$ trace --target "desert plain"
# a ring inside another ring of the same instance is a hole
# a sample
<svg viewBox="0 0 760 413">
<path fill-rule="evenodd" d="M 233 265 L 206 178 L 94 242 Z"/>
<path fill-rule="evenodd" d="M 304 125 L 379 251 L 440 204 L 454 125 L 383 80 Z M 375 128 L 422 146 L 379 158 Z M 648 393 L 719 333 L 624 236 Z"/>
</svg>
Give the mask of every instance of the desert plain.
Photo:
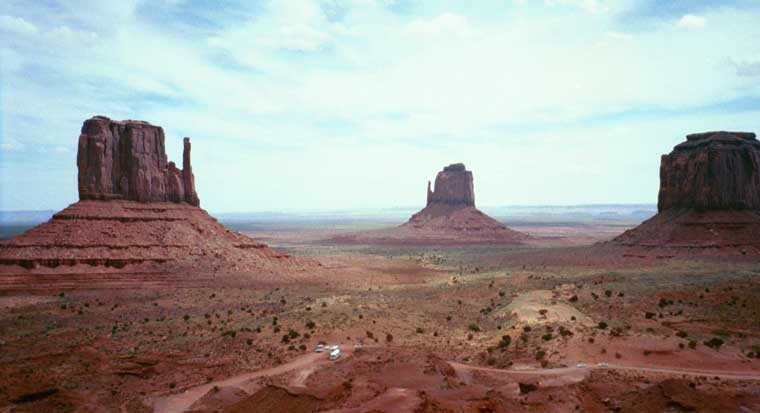
<svg viewBox="0 0 760 413">
<path fill-rule="evenodd" d="M 3 265 L 0 305 L 0 403 L 4 412 L 182 412 L 315 411 L 529 412 L 758 411 L 760 407 L 760 268 L 754 259 L 720 258 L 689 259 L 624 256 L 607 251 L 606 240 L 634 222 L 525 222 L 511 227 L 533 236 L 528 244 L 516 246 L 457 246 L 343 245 L 332 242 L 332 235 L 392 225 L 367 218 L 323 225 L 295 220 L 291 225 L 258 220 L 251 226 L 236 218 L 229 225 L 283 253 L 300 257 L 298 263 L 267 274 L 230 268 L 165 273 L 146 263 L 109 271 L 86 263 L 45 269 Z M 313 350 L 317 344 L 340 345 L 344 353 L 336 362 Z"/>
</svg>

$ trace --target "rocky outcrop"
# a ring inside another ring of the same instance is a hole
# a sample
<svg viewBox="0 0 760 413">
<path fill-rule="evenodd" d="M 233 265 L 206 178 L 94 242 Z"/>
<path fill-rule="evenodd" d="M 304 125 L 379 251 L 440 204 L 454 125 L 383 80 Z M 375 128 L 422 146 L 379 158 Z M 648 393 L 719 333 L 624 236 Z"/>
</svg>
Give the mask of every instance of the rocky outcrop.
<svg viewBox="0 0 760 413">
<path fill-rule="evenodd" d="M 660 257 L 688 255 L 760 255 L 760 144 L 753 133 L 720 131 L 687 135 L 687 141 L 676 146 L 670 154 L 662 156 L 661 161 L 658 206 L 659 213 L 632 230 L 627 231 L 613 240 L 614 244 L 634 248 L 627 254 L 642 255 L 654 254 Z"/>
<path fill-rule="evenodd" d="M 460 162 L 443 168 L 436 176 L 434 190 L 430 188 L 432 183 L 428 182 L 426 207 L 412 216 L 409 221 L 398 227 L 387 230 L 367 231 L 342 235 L 332 238 L 334 242 L 352 244 L 415 245 L 465 245 L 518 244 L 530 238 L 528 235 L 508 228 L 500 222 L 492 218 L 476 208 L 474 199 L 473 174 Z"/>
<path fill-rule="evenodd" d="M 456 205 L 469 206 L 475 207 L 473 181 L 473 176 L 471 171 L 467 171 L 464 164 L 460 163 L 456 163 L 445 167 L 437 175 L 435 181 L 434 192 L 430 188 L 430 183 L 428 180 L 427 201 L 427 206 L 434 204 Z"/>
<path fill-rule="evenodd" d="M 677 145 L 670 154 L 661 156 L 660 187 L 658 203 L 659 212 L 672 208 L 692 208 L 698 210 L 733 209 L 745 209 L 760 210 L 760 143 L 753 133 L 720 131 L 687 135 L 687 141 Z"/>
<path fill-rule="evenodd" d="M 178 169 L 174 163 L 167 161 L 164 132 L 162 128 L 142 121 L 115 121 L 103 116 L 96 116 L 84 122 L 79 139 L 77 156 L 79 200 L 107 200 L 118 199 L 142 202 L 184 202 L 194 206 L 199 206 L 199 201 L 194 184 L 194 178 L 190 161 L 190 145 L 189 138 L 184 139 L 183 169 Z"/>
<path fill-rule="evenodd" d="M 194 274 L 213 274 L 217 272 L 277 271 L 301 264 L 295 258 L 272 251 L 265 245 L 223 226 L 199 206 L 191 163 L 191 147 L 189 139 L 185 137 L 182 170 L 166 159 L 163 128 L 140 121 L 113 121 L 100 115 L 83 122 L 77 159 L 80 200 L 54 215 L 51 220 L 9 240 L 0 242 L 0 282 L 6 272 L 18 277 L 21 266 L 32 275 L 54 271 L 65 273 L 93 273 L 102 274 L 118 271 Z M 14 278 L 22 288 L 26 288 L 26 279 Z"/>
</svg>

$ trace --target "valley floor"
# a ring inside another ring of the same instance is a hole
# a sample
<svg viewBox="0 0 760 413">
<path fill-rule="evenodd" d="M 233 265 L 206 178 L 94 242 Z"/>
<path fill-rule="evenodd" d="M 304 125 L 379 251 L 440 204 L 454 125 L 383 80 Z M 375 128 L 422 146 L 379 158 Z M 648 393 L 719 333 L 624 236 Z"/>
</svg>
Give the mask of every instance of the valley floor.
<svg viewBox="0 0 760 413">
<path fill-rule="evenodd" d="M 517 247 L 423 248 L 344 246 L 320 242 L 323 233 L 291 231 L 251 233 L 279 250 L 316 260 L 320 264 L 264 277 L 241 271 L 171 274 L 145 272 L 98 274 L 75 265 L 40 277 L 22 269 L 3 272 L 0 294 L 0 412 L 239 412 L 260 411 L 331 412 L 400 411 L 441 412 L 634 412 L 651 411 L 760 412 L 760 266 L 757 262 L 620 259 L 603 256 L 593 260 L 574 259 L 588 255 L 584 242 L 606 238 L 604 230 L 576 237 L 544 234 L 543 243 Z M 342 346 L 342 357 L 333 362 L 313 348 L 320 342 Z"/>
</svg>

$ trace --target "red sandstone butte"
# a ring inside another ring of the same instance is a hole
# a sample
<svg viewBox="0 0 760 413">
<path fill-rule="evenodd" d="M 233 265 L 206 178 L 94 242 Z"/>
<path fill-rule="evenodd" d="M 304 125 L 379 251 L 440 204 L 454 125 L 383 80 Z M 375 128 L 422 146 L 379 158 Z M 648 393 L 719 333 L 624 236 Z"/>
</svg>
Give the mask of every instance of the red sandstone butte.
<svg viewBox="0 0 760 413">
<path fill-rule="evenodd" d="M 168 162 L 165 150 L 163 128 L 141 121 L 114 121 L 104 116 L 96 116 L 84 122 L 79 140 L 77 159 L 80 201 L 55 214 L 51 220 L 0 244 L 0 274 L 11 274 L 16 277 L 29 273 L 57 271 L 73 274 L 114 272 L 130 265 L 140 272 L 151 266 L 166 272 L 189 269 L 202 272 L 279 270 L 298 261 L 284 254 L 279 254 L 248 237 L 226 228 L 199 207 L 190 158 L 190 138 L 184 138 L 183 169 L 178 169 L 173 162 Z M 22 284 L 26 278 L 18 278 Z"/>
<path fill-rule="evenodd" d="M 77 156 L 79 192 L 80 200 L 104 200 L 115 199 L 132 200 L 140 202 L 184 202 L 198 207 L 199 201 L 194 185 L 194 178 L 190 161 L 190 138 L 184 138 L 183 169 L 176 168 L 175 163 L 167 161 L 164 132 L 162 128 L 142 121 L 129 120 L 123 121 L 115 121 L 103 116 L 96 116 L 84 122 L 79 139 Z"/>
<path fill-rule="evenodd" d="M 753 133 L 720 131 L 687 135 L 687 141 L 676 146 L 670 154 L 662 156 L 661 161 L 658 207 L 659 213 L 639 226 L 626 232 L 614 239 L 613 243 L 636 248 L 631 254 L 652 252 L 663 257 L 679 255 L 760 255 L 760 144 Z"/>
<path fill-rule="evenodd" d="M 531 236 L 511 229 L 480 211 L 475 206 L 473 175 L 462 163 L 448 165 L 437 174 L 433 191 L 428 183 L 426 207 L 415 214 L 408 221 L 399 227 L 387 230 L 369 231 L 338 236 L 332 240 L 341 243 L 353 243 L 414 245 L 520 244 Z"/>
</svg>

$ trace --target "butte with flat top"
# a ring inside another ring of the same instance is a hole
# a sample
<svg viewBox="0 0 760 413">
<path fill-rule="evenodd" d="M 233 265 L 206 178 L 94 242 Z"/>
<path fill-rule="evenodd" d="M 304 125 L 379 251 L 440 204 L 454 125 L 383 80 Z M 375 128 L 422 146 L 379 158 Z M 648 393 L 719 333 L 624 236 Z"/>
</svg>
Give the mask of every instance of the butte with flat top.
<svg viewBox="0 0 760 413">
<path fill-rule="evenodd" d="M 520 244 L 531 238 L 529 235 L 513 230 L 476 208 L 474 195 L 473 174 L 460 162 L 445 167 L 437 173 L 433 190 L 429 181 L 427 191 L 427 204 L 423 209 L 416 213 L 405 223 L 395 228 L 385 230 L 367 231 L 336 236 L 333 240 L 340 243 L 404 245 L 475 245 Z"/>
<path fill-rule="evenodd" d="M 670 154 L 661 156 L 658 214 L 636 227 L 615 238 L 611 243 L 629 248 L 629 254 L 654 255 L 662 257 L 689 255 L 725 256 L 760 255 L 760 144 L 754 133 L 718 131 L 688 135 L 686 141 L 676 146 Z"/>
<path fill-rule="evenodd" d="M 0 244 L 0 273 L 15 276 L 3 278 L 5 288 L 14 287 L 7 282 L 43 286 L 42 278 L 26 278 L 35 274 L 69 274 L 73 275 L 122 272 L 139 273 L 153 272 L 163 274 L 190 271 L 213 273 L 219 270 L 258 271 L 275 270 L 294 263 L 295 258 L 273 252 L 265 245 L 223 226 L 201 208 L 190 160 L 190 139 L 184 137 L 183 168 L 179 169 L 166 157 L 163 128 L 141 121 L 115 121 L 103 116 L 96 116 L 84 122 L 79 138 L 77 155 L 79 200 L 53 216 L 51 220 Z"/>
</svg>

